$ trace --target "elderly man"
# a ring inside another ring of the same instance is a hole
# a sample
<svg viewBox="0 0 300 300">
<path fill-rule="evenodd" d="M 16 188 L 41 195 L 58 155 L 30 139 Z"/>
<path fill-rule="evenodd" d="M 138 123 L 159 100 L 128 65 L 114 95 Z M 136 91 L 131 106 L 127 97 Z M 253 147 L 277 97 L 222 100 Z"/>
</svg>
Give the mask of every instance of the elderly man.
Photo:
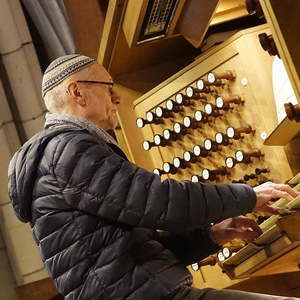
<svg viewBox="0 0 300 300">
<path fill-rule="evenodd" d="M 42 90 L 44 99 L 49 112 L 46 117 L 45 128 L 23 145 L 14 156 L 9 167 L 9 194 L 15 211 L 20 220 L 31 224 L 35 241 L 38 245 L 47 271 L 54 280 L 59 291 L 67 300 L 94 300 L 106 299 L 113 300 L 130 299 L 134 300 L 179 299 L 273 299 L 273 296 L 244 293 L 235 291 L 207 289 L 200 290 L 191 288 L 192 278 L 186 266 L 201 259 L 218 250 L 221 244 L 236 237 L 252 240 L 260 234 L 260 229 L 253 220 L 240 216 L 254 210 L 276 213 L 276 208 L 270 206 L 269 200 L 280 197 L 290 200 L 299 194 L 287 185 L 268 183 L 253 189 L 249 185 L 237 184 L 210 184 L 174 181 L 169 179 L 161 182 L 159 177 L 129 162 L 115 141 L 105 130 L 117 127 L 117 106 L 121 101 L 114 90 L 112 78 L 103 67 L 90 58 L 79 55 L 68 55 L 57 59 L 51 63 L 44 74 Z"/>
</svg>

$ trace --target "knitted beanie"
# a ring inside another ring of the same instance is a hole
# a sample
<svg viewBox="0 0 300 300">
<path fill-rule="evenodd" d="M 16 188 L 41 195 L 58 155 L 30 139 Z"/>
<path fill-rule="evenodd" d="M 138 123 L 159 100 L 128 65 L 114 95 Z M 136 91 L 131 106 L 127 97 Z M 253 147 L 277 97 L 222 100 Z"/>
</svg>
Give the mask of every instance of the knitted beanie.
<svg viewBox="0 0 300 300">
<path fill-rule="evenodd" d="M 62 56 L 56 59 L 49 65 L 44 73 L 42 81 L 42 97 L 44 98 L 45 94 L 50 90 L 56 86 L 72 74 L 73 74 L 86 67 L 95 61 L 95 59 L 86 56 L 75 54 L 68 55 Z"/>
</svg>

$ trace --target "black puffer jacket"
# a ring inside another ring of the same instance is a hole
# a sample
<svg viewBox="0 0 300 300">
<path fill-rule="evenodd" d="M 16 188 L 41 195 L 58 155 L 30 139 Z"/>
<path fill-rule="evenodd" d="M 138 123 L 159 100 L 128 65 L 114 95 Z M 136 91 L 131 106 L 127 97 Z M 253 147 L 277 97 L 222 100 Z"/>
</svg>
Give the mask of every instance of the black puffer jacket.
<svg viewBox="0 0 300 300">
<path fill-rule="evenodd" d="M 116 146 L 106 144 L 87 132 L 74 127 L 59 129 L 54 127 L 43 131 L 24 144 L 14 156 L 9 166 L 9 194 L 17 216 L 23 221 L 31 223 L 35 240 L 39 246 L 46 269 L 55 281 L 58 289 L 68 300 L 119 299 L 155 300 L 167 295 L 180 285 L 190 283 L 192 278 L 185 266 L 216 251 L 217 246 L 209 240 L 207 228 L 211 222 L 217 222 L 229 217 L 247 213 L 254 207 L 256 199 L 253 191 L 248 185 L 216 185 L 168 180 L 161 182 L 159 177 L 127 161 L 125 156 Z M 164 230 L 157 233 L 156 229 Z"/>
</svg>

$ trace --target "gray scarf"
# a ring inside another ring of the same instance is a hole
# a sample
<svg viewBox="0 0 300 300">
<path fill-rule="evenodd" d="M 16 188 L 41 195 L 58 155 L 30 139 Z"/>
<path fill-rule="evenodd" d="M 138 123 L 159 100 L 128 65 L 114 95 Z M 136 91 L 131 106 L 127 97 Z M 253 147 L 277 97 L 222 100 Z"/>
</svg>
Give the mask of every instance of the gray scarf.
<svg viewBox="0 0 300 300">
<path fill-rule="evenodd" d="M 115 144 L 118 148 L 119 147 L 117 143 L 111 135 L 106 132 L 106 131 L 92 123 L 87 120 L 77 116 L 71 115 L 64 115 L 52 113 L 47 113 L 45 116 L 46 121 L 44 127 L 46 129 L 53 126 L 60 126 L 65 127 L 66 125 L 70 125 L 87 130 L 90 134 L 103 141 L 103 140 L 107 143 Z"/>
</svg>

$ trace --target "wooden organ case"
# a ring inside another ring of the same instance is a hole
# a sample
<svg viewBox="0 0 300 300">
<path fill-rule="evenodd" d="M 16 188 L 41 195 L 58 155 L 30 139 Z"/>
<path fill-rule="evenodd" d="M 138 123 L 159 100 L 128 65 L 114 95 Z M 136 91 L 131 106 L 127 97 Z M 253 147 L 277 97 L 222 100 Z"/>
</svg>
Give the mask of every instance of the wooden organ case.
<svg viewBox="0 0 300 300">
<path fill-rule="evenodd" d="M 260 3 L 266 16 L 267 24 L 240 31 L 221 44 L 212 48 L 195 58 L 193 62 L 139 97 L 143 89 L 137 88 L 133 97 L 119 109 L 120 128 L 116 132 L 119 141 L 131 159 L 164 179 L 169 178 L 217 183 L 246 183 L 254 186 L 269 180 L 281 183 L 290 181 L 299 170 L 298 159 L 290 160 L 284 148 L 276 145 L 284 145 L 299 134 L 300 127 L 298 122 L 286 118 L 278 125 L 273 91 L 272 68 L 274 57 L 263 51 L 258 38 L 259 34 L 273 35 L 280 55 L 285 64 L 297 99 L 300 91 L 299 80 L 300 65 L 298 52 L 293 48 L 300 40 L 294 35 L 286 32 L 283 20 L 290 14 L 294 28 L 298 21 L 299 4 L 288 2 L 295 8 L 290 12 L 285 10 L 281 0 L 248 1 Z M 205 266 L 193 265 L 191 269 L 196 287 L 230 288 L 290 296 L 300 296 L 300 277 L 298 263 L 300 259 L 298 243 L 300 236 L 292 234 L 283 235 L 284 230 L 295 228 L 299 218 L 297 214 L 278 221 L 281 225 L 271 232 L 279 235 L 283 244 L 286 240 L 288 251 L 278 250 L 276 256 L 267 252 L 266 263 L 248 260 L 248 265 L 253 263 L 253 268 L 248 266 L 238 274 L 231 268 L 220 262 L 213 266 Z M 133 93 L 123 87 L 133 89 L 132 79 L 144 80 L 142 72 L 138 73 L 137 69 L 146 68 L 147 56 L 150 64 L 155 60 L 153 54 L 165 57 L 166 49 L 158 40 L 151 45 L 142 43 L 136 46 L 135 33 L 125 38 L 126 31 L 132 33 L 125 23 L 113 46 L 100 47 L 106 43 L 100 45 L 99 59 L 108 69 L 119 85 L 120 94 L 128 95 Z M 170 37 L 164 42 L 169 43 L 170 56 L 180 52 L 174 45 Z M 296 177 L 293 181 L 293 187 L 298 185 L 300 178 Z M 107 51 L 113 48 L 113 54 L 109 61 Z M 125 15 L 125 21 L 131 20 L 132 15 Z M 127 54 L 127 61 L 121 54 Z M 130 45 L 127 50 L 126 38 Z M 146 1 L 138 1 L 141 5 Z M 141 22 L 135 17 L 136 23 Z M 135 113 L 131 115 L 132 107 Z"/>
</svg>

